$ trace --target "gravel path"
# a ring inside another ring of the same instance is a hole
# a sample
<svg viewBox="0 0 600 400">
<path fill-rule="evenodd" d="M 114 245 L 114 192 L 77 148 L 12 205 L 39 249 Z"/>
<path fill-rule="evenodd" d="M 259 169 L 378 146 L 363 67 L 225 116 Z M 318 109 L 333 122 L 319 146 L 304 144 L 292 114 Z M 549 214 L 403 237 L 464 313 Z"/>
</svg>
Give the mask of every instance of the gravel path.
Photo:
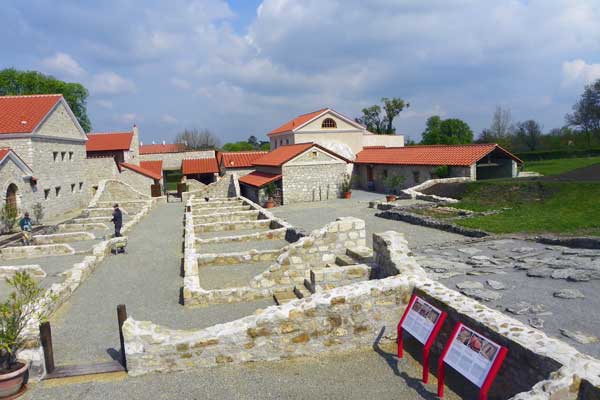
<svg viewBox="0 0 600 400">
<path fill-rule="evenodd" d="M 268 262 L 227 265 L 201 266 L 198 274 L 201 287 L 207 290 L 234 287 L 247 286 L 253 277 L 265 271 L 274 261 L 268 261 Z"/>
<path fill-rule="evenodd" d="M 299 203 L 278 207 L 271 210 L 275 215 L 295 226 L 303 229 L 308 233 L 323 226 L 339 217 L 351 216 L 365 220 L 367 235 L 367 245 L 371 247 L 372 239 L 372 233 L 393 230 L 404 233 L 411 247 L 437 243 L 443 243 L 465 238 L 459 235 L 397 221 L 376 217 L 377 209 L 368 208 L 368 192 L 353 191 L 353 198 L 349 200 L 337 199 L 324 202 L 306 203 Z M 402 200 L 397 204 L 414 204 L 419 202 L 409 200 Z M 371 194 L 370 198 L 381 199 L 382 195 Z"/>
<path fill-rule="evenodd" d="M 51 319 L 56 364 L 87 363 L 110 360 L 110 355 L 115 356 L 119 347 L 116 313 L 116 305 L 125 303 L 129 315 L 138 320 L 150 320 L 158 324 L 177 329 L 201 328 L 243 317 L 252 313 L 257 309 L 272 305 L 272 299 L 239 304 L 229 304 L 198 308 L 185 308 L 179 304 L 179 296 L 182 279 L 180 275 L 181 263 L 183 206 L 179 203 L 159 204 L 129 233 L 128 254 L 109 255 L 73 295 L 69 301 Z"/>
<path fill-rule="evenodd" d="M 324 357 L 302 359 L 280 362 L 261 362 L 202 369 L 185 372 L 165 374 L 152 374 L 135 378 L 127 378 L 124 374 L 107 382 L 99 377 L 94 382 L 76 383 L 46 381 L 32 386 L 23 398 L 40 400 L 51 399 L 73 400 L 102 399 L 264 399 L 320 399 L 361 400 L 365 399 L 390 400 L 436 400 L 436 378 L 430 374 L 430 384 L 424 385 L 420 380 L 421 366 L 407 354 L 398 362 L 394 356 L 395 348 L 390 346 L 376 352 L 370 349 Z M 447 387 L 444 399 L 455 400 L 460 398 Z"/>
</svg>

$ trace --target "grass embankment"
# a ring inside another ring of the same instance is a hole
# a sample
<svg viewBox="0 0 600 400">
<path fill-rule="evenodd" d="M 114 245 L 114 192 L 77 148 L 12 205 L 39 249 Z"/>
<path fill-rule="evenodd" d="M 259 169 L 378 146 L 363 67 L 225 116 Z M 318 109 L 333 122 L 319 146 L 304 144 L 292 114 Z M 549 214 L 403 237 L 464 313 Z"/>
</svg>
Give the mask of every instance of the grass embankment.
<svg viewBox="0 0 600 400">
<path fill-rule="evenodd" d="M 556 175 L 576 169 L 599 163 L 600 163 L 600 157 L 588 157 L 584 158 L 573 158 L 555 159 L 540 161 L 527 161 L 525 164 L 525 170 L 530 171 L 537 172 L 545 176 L 552 175 Z"/>
<path fill-rule="evenodd" d="M 476 211 L 495 210 L 503 208 L 511 208 L 499 214 L 463 219 L 455 222 L 460 225 L 495 233 L 548 233 L 575 235 L 589 235 L 600 236 L 600 183 L 525 181 L 506 181 L 490 181 L 474 182 L 469 184 L 465 197 L 455 207 Z"/>
</svg>

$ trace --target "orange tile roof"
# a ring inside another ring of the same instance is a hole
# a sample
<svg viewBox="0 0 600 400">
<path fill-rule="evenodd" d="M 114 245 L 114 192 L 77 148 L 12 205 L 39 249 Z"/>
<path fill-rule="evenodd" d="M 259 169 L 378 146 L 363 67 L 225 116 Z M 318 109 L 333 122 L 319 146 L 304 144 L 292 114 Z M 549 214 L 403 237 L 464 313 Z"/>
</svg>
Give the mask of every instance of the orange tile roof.
<svg viewBox="0 0 600 400">
<path fill-rule="evenodd" d="M 184 175 L 193 174 L 218 173 L 219 169 L 216 158 L 212 158 L 194 159 L 184 159 L 182 162 L 182 172 Z"/>
<path fill-rule="evenodd" d="M 359 152 L 354 162 L 357 164 L 379 164 L 402 165 L 434 165 L 467 166 L 474 164 L 482 158 L 496 149 L 498 149 L 509 157 L 520 163 L 523 162 L 506 150 L 496 144 L 473 144 L 471 145 L 427 145 L 384 148 L 366 148 Z"/>
<path fill-rule="evenodd" d="M 277 128 L 268 133 L 267 136 L 269 136 L 285 132 L 291 131 L 297 127 L 302 125 L 314 118 L 318 116 L 328 110 L 330 110 L 327 108 L 301 115 L 289 121 Z"/>
<path fill-rule="evenodd" d="M 258 159 L 267 154 L 267 151 L 246 151 L 242 152 L 222 152 L 218 153 L 218 158 L 221 165 L 226 168 L 244 168 L 251 167 L 253 162 Z"/>
<path fill-rule="evenodd" d="M 56 105 L 63 96 L 59 94 L 53 94 L 51 95 L 6 96 L 0 96 L 0 134 L 23 133 L 31 133 Z"/>
<path fill-rule="evenodd" d="M 242 183 L 259 188 L 265 185 L 278 180 L 283 176 L 280 174 L 274 174 L 257 171 L 255 171 L 239 178 L 239 182 Z"/>
<path fill-rule="evenodd" d="M 144 168 L 135 164 L 123 163 L 118 164 L 122 167 L 126 168 L 140 174 L 151 178 L 156 180 L 160 180 L 162 178 L 162 174 L 158 174 L 150 170 Z"/>
<path fill-rule="evenodd" d="M 140 167 L 152 172 L 158 175 L 162 176 L 162 169 L 163 161 L 161 160 L 157 160 L 155 161 L 140 161 Z"/>
<path fill-rule="evenodd" d="M 3 161 L 6 156 L 10 153 L 11 149 L 9 148 L 0 148 L 0 162 Z"/>
<path fill-rule="evenodd" d="M 280 146 L 276 149 L 271 151 L 264 156 L 254 161 L 252 165 L 261 166 L 278 167 L 312 147 L 318 148 L 326 152 L 347 162 L 351 162 L 350 161 L 336 153 L 317 144 L 308 142 L 310 143 L 304 143 Z"/>
<path fill-rule="evenodd" d="M 97 151 L 104 151 L 129 150 L 130 148 L 133 137 L 133 132 L 107 132 L 103 133 L 88 133 L 88 140 L 86 143 L 86 151 L 90 152 Z"/>
<path fill-rule="evenodd" d="M 168 153 L 185 152 L 187 149 L 185 145 L 180 143 L 174 144 L 160 144 L 140 145 L 139 150 L 139 154 L 155 154 Z"/>
</svg>

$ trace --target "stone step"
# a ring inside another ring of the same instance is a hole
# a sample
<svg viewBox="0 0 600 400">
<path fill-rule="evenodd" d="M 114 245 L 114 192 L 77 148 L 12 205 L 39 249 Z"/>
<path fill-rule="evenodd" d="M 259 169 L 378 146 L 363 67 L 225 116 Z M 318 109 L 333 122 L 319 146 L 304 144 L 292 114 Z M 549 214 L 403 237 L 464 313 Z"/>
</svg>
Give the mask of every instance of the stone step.
<svg viewBox="0 0 600 400">
<path fill-rule="evenodd" d="M 297 298 L 293 290 L 294 289 L 288 289 L 284 290 L 274 291 L 273 298 L 274 300 L 276 305 L 282 305 L 287 303 L 293 300 L 296 300 Z"/>
<path fill-rule="evenodd" d="M 357 264 L 356 260 L 346 254 L 342 254 L 344 255 L 340 255 L 336 256 L 335 264 L 338 266 L 344 266 L 353 265 Z"/>
<path fill-rule="evenodd" d="M 372 262 L 373 258 L 373 251 L 371 248 L 364 246 L 355 246 L 357 247 L 347 248 L 346 251 L 346 255 L 347 255 L 355 260 L 359 263 L 363 263 Z"/>
</svg>

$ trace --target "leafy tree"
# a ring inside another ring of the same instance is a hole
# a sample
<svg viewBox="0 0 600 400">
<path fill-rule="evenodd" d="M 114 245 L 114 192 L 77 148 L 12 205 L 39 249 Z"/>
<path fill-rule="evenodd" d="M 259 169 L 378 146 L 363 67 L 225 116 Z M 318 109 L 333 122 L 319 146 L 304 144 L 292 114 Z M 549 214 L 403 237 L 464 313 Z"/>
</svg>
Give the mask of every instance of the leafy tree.
<svg viewBox="0 0 600 400">
<path fill-rule="evenodd" d="M 362 109 L 363 116 L 355 119 L 355 121 L 367 127 L 367 130 L 376 134 L 382 134 L 393 135 L 396 133 L 393 125 L 393 121 L 404 108 L 408 108 L 410 104 L 399 98 L 382 98 L 383 108 L 377 105 Z"/>
<path fill-rule="evenodd" d="M 422 135 L 422 144 L 432 145 L 433 144 L 443 144 L 447 145 L 466 144 L 473 142 L 473 134 L 469 126 L 463 121 L 459 119 L 449 119 L 443 120 L 438 116 L 432 116 L 427 121 L 427 126 Z"/>
<path fill-rule="evenodd" d="M 182 143 L 190 150 L 209 150 L 216 149 L 220 146 L 220 141 L 213 133 L 206 129 L 200 130 L 196 128 L 186 129 L 182 132 L 177 135 L 175 139 L 175 143 Z"/>
<path fill-rule="evenodd" d="M 261 142 L 259 149 L 259 150 L 264 151 L 269 151 L 270 149 L 270 142 L 266 141 L 267 142 Z"/>
<path fill-rule="evenodd" d="M 87 114 L 86 104 L 89 93 L 85 87 L 79 83 L 69 83 L 41 73 L 36 71 L 20 71 L 13 68 L 0 70 L 0 96 L 7 95 L 55 94 L 62 94 L 84 131 L 91 132 L 91 124 Z"/>
<path fill-rule="evenodd" d="M 526 145 L 529 150 L 533 151 L 537 149 L 540 143 L 543 134 L 541 127 L 538 122 L 532 120 L 528 120 L 517 124 L 517 136 L 520 141 Z"/>
<path fill-rule="evenodd" d="M 246 151 L 250 151 L 254 150 L 254 147 L 249 143 L 244 141 L 240 141 L 240 142 L 231 143 L 227 143 L 223 145 L 222 150 L 232 152 Z"/>
<path fill-rule="evenodd" d="M 581 129 L 586 136 L 588 146 L 591 146 L 592 137 L 597 135 L 600 139 L 600 78 L 597 81 L 592 84 L 585 86 L 584 92 L 579 100 L 573 105 L 573 114 L 567 114 L 565 118 L 568 125 Z"/>
<path fill-rule="evenodd" d="M 248 138 L 247 143 L 249 143 L 253 148 L 254 149 L 258 149 L 260 145 L 258 140 L 256 136 L 252 135 Z"/>
</svg>

